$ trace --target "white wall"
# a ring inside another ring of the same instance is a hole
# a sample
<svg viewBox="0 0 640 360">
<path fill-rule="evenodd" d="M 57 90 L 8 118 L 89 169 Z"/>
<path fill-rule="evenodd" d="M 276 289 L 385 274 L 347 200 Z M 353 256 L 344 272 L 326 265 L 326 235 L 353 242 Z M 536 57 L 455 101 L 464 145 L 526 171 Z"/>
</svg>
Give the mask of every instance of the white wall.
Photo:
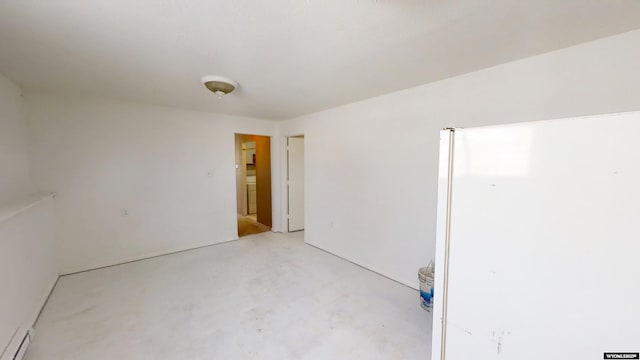
<svg viewBox="0 0 640 360">
<path fill-rule="evenodd" d="M 62 273 L 68 273 L 195 247 L 237 239 L 236 210 L 234 132 L 273 135 L 277 126 L 270 121 L 212 114 L 98 98 L 53 95 L 33 92 L 27 94 L 29 138 L 33 156 L 33 174 L 39 187 L 56 191 L 57 223 L 62 246 Z M 124 208 L 129 216 L 121 215 Z"/>
<path fill-rule="evenodd" d="M 7 349 L 4 355 L 11 359 L 28 329 L 32 327 L 38 315 L 58 277 L 58 244 L 55 237 L 54 220 L 54 199 L 50 196 L 36 196 L 28 197 L 14 204 L 0 208 L 0 293 L 0 349 Z"/>
<path fill-rule="evenodd" d="M 29 176 L 29 170 L 28 153 L 25 141 L 25 124 L 23 112 L 21 89 L 0 73 L 0 204 L 10 201 L 33 192 L 33 185 Z"/>
<path fill-rule="evenodd" d="M 417 288 L 417 270 L 433 257 L 435 244 L 439 130 L 451 126 L 460 127 L 507 123 L 636 110 L 640 109 L 640 46 L 640 30 L 627 33 L 402 91 L 286 121 L 280 125 L 281 136 L 304 133 L 307 143 L 307 193 L 307 219 L 305 241 L 411 286 Z"/>
<path fill-rule="evenodd" d="M 47 196 L 43 201 L 41 196 L 37 195 L 29 174 L 29 159 L 25 137 L 26 122 L 23 115 L 23 102 L 20 89 L 8 79 L 0 74 L 0 313 L 0 352 L 6 349 L 4 357 L 8 355 L 17 348 L 25 333 L 33 324 L 51 289 L 58 275 L 55 233 L 53 225 L 53 199 Z"/>
</svg>

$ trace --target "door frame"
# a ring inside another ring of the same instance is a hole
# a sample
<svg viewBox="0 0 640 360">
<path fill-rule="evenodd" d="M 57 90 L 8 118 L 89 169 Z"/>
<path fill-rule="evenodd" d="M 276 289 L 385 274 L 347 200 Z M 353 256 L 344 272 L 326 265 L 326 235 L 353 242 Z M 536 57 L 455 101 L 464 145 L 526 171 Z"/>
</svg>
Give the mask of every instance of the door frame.
<svg viewBox="0 0 640 360">
<path fill-rule="evenodd" d="M 281 156 L 280 160 L 282 165 L 281 168 L 281 186 L 280 190 L 281 194 L 281 232 L 285 233 L 289 233 L 288 221 L 289 211 L 288 173 L 288 138 L 293 137 L 298 137 L 302 136 L 304 139 L 304 173 L 305 177 L 304 182 L 305 193 L 304 210 L 304 228 L 303 232 L 306 232 L 308 224 L 308 203 L 306 193 L 308 186 L 308 150 L 307 152 L 308 144 L 307 134 L 303 133 L 294 133 L 281 136 Z"/>
<path fill-rule="evenodd" d="M 233 132 L 234 136 L 233 144 L 235 149 L 235 135 L 250 135 L 268 137 L 270 141 L 270 145 L 269 147 L 271 162 L 270 170 L 271 186 L 270 190 L 271 194 L 271 217 L 272 219 L 271 232 L 276 232 L 280 229 L 276 227 L 282 222 L 276 217 L 282 214 L 280 213 L 276 199 L 280 198 L 276 190 L 279 185 L 278 162 L 278 146 L 280 145 L 275 142 L 281 139 L 276 135 L 271 134 L 258 131 L 249 130 L 245 131 L 235 129 Z M 234 181 L 234 197 L 237 200 L 234 200 L 233 213 L 235 233 L 236 235 L 235 239 L 239 239 L 237 228 L 237 216 L 238 212 L 237 203 L 238 185 L 237 181 Z M 233 163 L 234 165 L 234 174 L 237 175 L 237 169 L 235 166 L 237 164 L 234 150 Z"/>
</svg>

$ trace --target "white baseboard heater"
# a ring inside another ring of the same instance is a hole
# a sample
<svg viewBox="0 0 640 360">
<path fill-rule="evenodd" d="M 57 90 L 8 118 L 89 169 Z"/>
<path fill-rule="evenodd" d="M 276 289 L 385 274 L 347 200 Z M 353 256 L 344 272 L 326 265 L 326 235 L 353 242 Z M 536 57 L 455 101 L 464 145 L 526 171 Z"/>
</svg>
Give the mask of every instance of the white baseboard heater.
<svg viewBox="0 0 640 360">
<path fill-rule="evenodd" d="M 24 328 L 19 328 L 16 332 L 13 337 L 0 356 L 0 360 L 22 360 L 28 348 L 31 343 L 33 335 L 33 329 L 31 328 L 24 330 Z"/>
</svg>

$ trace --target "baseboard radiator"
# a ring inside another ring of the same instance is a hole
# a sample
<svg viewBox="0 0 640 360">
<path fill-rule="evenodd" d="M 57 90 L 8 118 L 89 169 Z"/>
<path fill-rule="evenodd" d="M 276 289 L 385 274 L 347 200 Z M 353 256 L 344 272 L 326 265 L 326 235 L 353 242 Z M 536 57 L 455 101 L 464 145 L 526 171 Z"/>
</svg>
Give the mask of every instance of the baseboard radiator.
<svg viewBox="0 0 640 360">
<path fill-rule="evenodd" d="M 2 354 L 0 356 L 0 360 L 22 360 L 28 348 L 31 343 L 33 335 L 33 328 L 24 329 L 26 328 L 20 328 L 16 330 L 14 335 Z"/>
<path fill-rule="evenodd" d="M 0 360 L 22 360 L 33 338 L 33 328 L 42 309 L 58 277 L 57 241 L 55 235 L 54 212 L 54 193 L 36 193 L 8 203 L 0 204 L 0 289 L 5 290 L 0 301 Z"/>
</svg>

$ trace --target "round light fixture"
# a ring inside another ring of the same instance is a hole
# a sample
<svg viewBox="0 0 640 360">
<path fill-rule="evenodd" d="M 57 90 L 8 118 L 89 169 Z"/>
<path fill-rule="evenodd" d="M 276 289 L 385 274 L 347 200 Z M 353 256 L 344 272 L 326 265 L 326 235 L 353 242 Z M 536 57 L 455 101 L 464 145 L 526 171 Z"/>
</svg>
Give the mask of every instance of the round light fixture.
<svg viewBox="0 0 640 360">
<path fill-rule="evenodd" d="M 218 76 L 205 76 L 200 80 L 208 89 L 217 95 L 220 100 L 224 95 L 231 93 L 234 89 L 238 87 L 238 83 L 226 77 Z"/>
</svg>

